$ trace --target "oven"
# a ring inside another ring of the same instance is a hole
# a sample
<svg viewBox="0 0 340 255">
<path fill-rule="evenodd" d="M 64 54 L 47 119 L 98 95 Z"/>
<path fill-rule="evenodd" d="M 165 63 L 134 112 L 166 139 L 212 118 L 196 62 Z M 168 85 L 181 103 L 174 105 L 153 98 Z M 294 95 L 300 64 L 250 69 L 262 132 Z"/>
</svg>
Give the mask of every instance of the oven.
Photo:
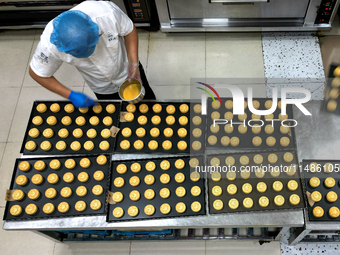
<svg viewBox="0 0 340 255">
<path fill-rule="evenodd" d="M 308 31 L 327 30 L 331 29 L 333 20 L 337 12 L 340 0 L 184 0 L 156 0 L 156 4 L 160 21 L 161 29 L 164 32 L 201 32 L 238 31 Z"/>
<path fill-rule="evenodd" d="M 36 0 L 32 1 L 12 0 L 8 0 L 5 2 L 0 2 L 0 29 L 14 29 L 37 28 L 44 28 L 48 22 L 63 12 L 72 8 L 84 0 Z M 112 0 L 115 4 L 127 14 L 134 23 L 136 27 L 140 27 L 149 30 L 159 30 L 159 23 L 156 6 L 154 0 Z"/>
</svg>

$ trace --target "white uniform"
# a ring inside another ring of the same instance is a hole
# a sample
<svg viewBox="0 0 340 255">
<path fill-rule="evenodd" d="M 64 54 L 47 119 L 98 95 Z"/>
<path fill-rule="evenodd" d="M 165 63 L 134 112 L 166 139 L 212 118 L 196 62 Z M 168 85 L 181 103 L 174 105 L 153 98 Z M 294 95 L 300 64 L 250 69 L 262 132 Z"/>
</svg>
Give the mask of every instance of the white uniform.
<svg viewBox="0 0 340 255">
<path fill-rule="evenodd" d="M 85 1 L 70 10 L 78 10 L 83 12 L 89 16 L 99 27 L 99 34 L 104 33 L 100 36 L 94 52 L 89 58 L 76 58 L 64 52 L 59 52 L 55 45 L 50 42 L 50 37 L 53 30 L 53 20 L 48 23 L 40 38 L 39 44 L 31 61 L 30 66 L 35 73 L 42 77 L 52 77 L 64 61 L 76 67 L 87 83 L 94 92 L 101 94 L 109 94 L 117 92 L 119 87 L 129 75 L 127 69 L 128 63 L 127 54 L 123 37 L 131 33 L 133 29 L 133 24 L 129 17 L 120 10 L 114 3 L 107 1 Z"/>
</svg>

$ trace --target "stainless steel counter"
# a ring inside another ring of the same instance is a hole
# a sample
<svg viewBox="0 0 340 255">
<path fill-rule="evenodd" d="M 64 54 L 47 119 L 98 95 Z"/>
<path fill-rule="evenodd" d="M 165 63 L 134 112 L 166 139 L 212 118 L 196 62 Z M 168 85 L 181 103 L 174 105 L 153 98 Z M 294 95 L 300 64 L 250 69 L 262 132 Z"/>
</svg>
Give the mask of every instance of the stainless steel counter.
<svg viewBox="0 0 340 255">
<path fill-rule="evenodd" d="M 78 229 L 151 229 L 178 228 L 195 228 L 240 227 L 304 227 L 304 214 L 302 209 L 291 211 L 285 210 L 273 212 L 263 212 L 241 213 L 176 218 L 114 223 L 106 223 L 106 216 L 83 217 L 30 221 L 5 222 L 3 228 L 6 230 L 55 230 Z M 340 159 L 340 144 L 336 137 L 338 137 L 340 129 L 340 117 L 319 111 L 321 101 L 315 101 L 305 104 L 306 108 L 312 113 L 312 116 L 305 116 L 298 109 L 294 107 L 294 117 L 298 122 L 296 129 L 296 133 L 298 154 L 299 162 L 303 159 Z M 328 224 L 332 229 L 340 229 L 340 225 Z M 312 226 L 318 225 L 324 229 L 327 224 L 323 223 L 318 224 L 314 223 Z M 123 155 L 114 155 L 113 159 L 121 159 Z M 131 158 L 137 158 L 134 154 Z M 126 160 L 126 155 L 123 156 Z"/>
</svg>

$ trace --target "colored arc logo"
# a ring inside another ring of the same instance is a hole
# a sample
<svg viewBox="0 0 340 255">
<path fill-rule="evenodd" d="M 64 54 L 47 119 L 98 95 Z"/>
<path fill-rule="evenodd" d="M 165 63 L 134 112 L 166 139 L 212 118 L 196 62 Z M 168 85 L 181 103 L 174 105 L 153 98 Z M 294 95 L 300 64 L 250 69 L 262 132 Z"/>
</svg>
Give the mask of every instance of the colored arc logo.
<svg viewBox="0 0 340 255">
<path fill-rule="evenodd" d="M 200 82 L 196 82 L 203 85 L 207 87 L 212 91 L 215 93 L 218 98 L 221 105 L 222 105 L 222 102 L 220 97 L 216 90 L 211 86 L 207 84 Z M 210 92 L 207 90 L 200 87 L 197 87 L 197 88 L 202 90 L 206 92 L 209 96 L 210 95 L 214 102 L 216 103 L 216 101 L 214 97 L 211 92 Z"/>
</svg>

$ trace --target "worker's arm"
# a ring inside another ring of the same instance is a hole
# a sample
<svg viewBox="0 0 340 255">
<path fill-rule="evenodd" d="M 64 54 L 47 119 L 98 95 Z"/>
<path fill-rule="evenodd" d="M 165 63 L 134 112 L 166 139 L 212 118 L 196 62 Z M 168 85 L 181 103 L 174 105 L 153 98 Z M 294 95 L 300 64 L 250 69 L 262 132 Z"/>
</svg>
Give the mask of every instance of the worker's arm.
<svg viewBox="0 0 340 255">
<path fill-rule="evenodd" d="M 33 71 L 30 66 L 29 71 L 29 73 L 32 78 L 38 83 L 42 86 L 51 91 L 65 98 L 70 99 L 73 104 L 77 107 L 88 107 L 92 106 L 96 104 L 93 100 L 92 98 L 88 97 L 84 94 L 79 92 L 72 91 L 68 88 L 61 84 L 54 76 L 46 78 L 38 75 Z"/>
<path fill-rule="evenodd" d="M 128 79 L 130 80 L 134 78 L 136 78 L 140 80 L 139 66 L 138 55 L 138 34 L 136 29 L 134 25 L 132 32 L 131 33 L 124 37 L 127 54 L 129 63 L 128 72 Z"/>
</svg>

